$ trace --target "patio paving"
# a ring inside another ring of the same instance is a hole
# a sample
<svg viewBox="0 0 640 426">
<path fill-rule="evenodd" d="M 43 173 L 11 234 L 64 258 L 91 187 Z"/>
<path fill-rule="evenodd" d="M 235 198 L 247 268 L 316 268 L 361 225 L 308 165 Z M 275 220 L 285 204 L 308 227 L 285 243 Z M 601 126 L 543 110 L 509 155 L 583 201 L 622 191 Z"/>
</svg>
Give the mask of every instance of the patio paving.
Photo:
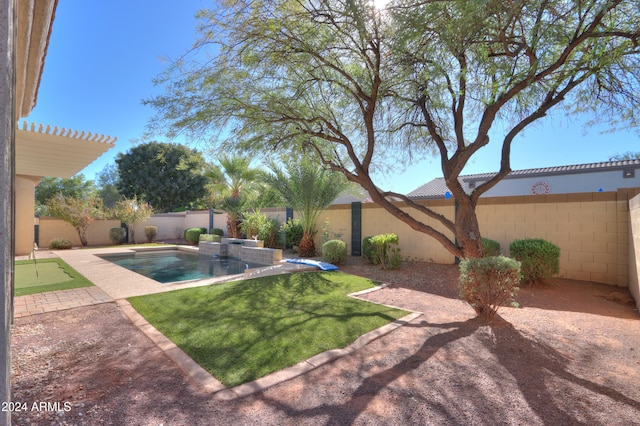
<svg viewBox="0 0 640 426">
<path fill-rule="evenodd" d="M 16 297 L 14 299 L 14 317 L 19 318 L 32 315 L 75 308 L 79 307 L 111 302 L 114 300 L 98 287 L 93 286 L 76 289 L 55 291 Z"/>
</svg>

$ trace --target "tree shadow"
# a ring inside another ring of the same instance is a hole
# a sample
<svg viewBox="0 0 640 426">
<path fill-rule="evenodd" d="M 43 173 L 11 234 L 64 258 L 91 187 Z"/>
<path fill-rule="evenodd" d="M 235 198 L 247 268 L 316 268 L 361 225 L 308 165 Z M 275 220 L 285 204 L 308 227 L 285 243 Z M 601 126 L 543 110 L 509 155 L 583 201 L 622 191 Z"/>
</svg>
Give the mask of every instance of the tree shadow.
<svg viewBox="0 0 640 426">
<path fill-rule="evenodd" d="M 363 421 L 362 415 L 371 416 L 371 403 L 384 391 L 394 388 L 393 392 L 398 392 L 399 383 L 409 376 L 414 376 L 405 382 L 421 382 L 423 376 L 434 382 L 424 383 L 424 389 L 408 389 L 405 402 L 394 408 L 405 419 L 424 422 L 415 418 L 414 410 L 427 407 L 437 421 L 449 424 L 466 424 L 480 420 L 488 424 L 497 424 L 514 421 L 527 421 L 531 416 L 543 424 L 602 424 L 607 409 L 615 405 L 621 423 L 632 423 L 640 410 L 640 402 L 611 387 L 570 372 L 569 360 L 549 346 L 528 338 L 499 316 L 488 324 L 477 318 L 461 322 L 430 324 L 425 321 L 405 327 L 438 328 L 438 333 L 427 338 L 417 351 L 384 370 L 360 380 L 361 375 L 356 374 L 359 384 L 346 401 L 303 408 L 260 394 L 258 398 L 296 420 L 327 419 L 323 424 L 334 425 L 352 424 Z M 455 359 L 447 369 L 453 375 L 436 380 L 429 370 L 438 368 L 435 364 L 447 362 L 443 356 L 450 356 Z M 465 343 L 470 338 L 479 340 L 480 349 L 476 352 Z M 461 366 L 456 356 L 465 351 L 471 362 Z M 586 393 L 588 399 L 597 402 L 590 408 L 589 401 L 571 400 L 574 395 L 578 398 Z M 440 351 L 444 351 L 436 359 L 432 359 Z M 431 388 L 431 393 L 425 393 L 425 388 Z M 600 402 L 609 399 L 613 404 Z M 508 404 L 519 404 L 517 408 Z"/>
<path fill-rule="evenodd" d="M 595 398 L 612 400 L 619 409 L 626 408 L 635 413 L 629 420 L 637 419 L 640 408 L 640 401 L 632 398 L 613 388 L 586 377 L 581 377 L 571 371 L 570 364 L 571 360 L 547 344 L 528 338 L 520 332 L 510 323 L 499 317 L 490 324 L 494 342 L 486 342 L 486 347 L 495 355 L 500 366 L 504 367 L 514 379 L 528 406 L 545 424 L 600 424 L 604 420 L 596 412 L 581 409 L 581 402 L 572 400 L 574 395 L 578 395 L 586 391 Z M 619 420 L 623 419 L 621 411 L 618 411 Z"/>
<path fill-rule="evenodd" d="M 349 401 L 343 404 L 323 405 L 307 409 L 299 409 L 268 397 L 263 394 L 257 397 L 270 405 L 284 412 L 289 416 L 300 419 L 318 417 L 329 418 L 324 424 L 331 425 L 340 425 L 353 424 L 382 390 L 393 382 L 415 370 L 425 363 L 437 352 L 451 343 L 472 335 L 484 323 L 476 317 L 463 322 L 457 322 L 442 324 L 430 324 L 425 321 L 417 324 L 409 324 L 404 327 L 432 327 L 448 330 L 441 333 L 436 334 L 427 339 L 417 352 L 405 358 L 400 362 L 381 372 L 365 378 L 351 395 Z"/>
</svg>

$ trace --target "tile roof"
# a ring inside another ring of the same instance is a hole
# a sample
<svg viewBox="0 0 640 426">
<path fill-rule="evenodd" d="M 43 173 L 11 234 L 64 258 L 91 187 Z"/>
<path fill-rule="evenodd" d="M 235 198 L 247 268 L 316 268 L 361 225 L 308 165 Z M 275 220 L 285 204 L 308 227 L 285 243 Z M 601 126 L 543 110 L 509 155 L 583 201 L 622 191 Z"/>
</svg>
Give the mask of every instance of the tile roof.
<svg viewBox="0 0 640 426">
<path fill-rule="evenodd" d="M 613 170 L 620 170 L 628 168 L 640 168 L 640 159 L 633 160 L 611 161 L 605 162 L 560 166 L 520 170 L 512 171 L 505 179 L 571 174 L 577 174 Z M 444 178 L 437 178 L 424 184 L 407 194 L 409 198 L 442 198 L 448 190 Z M 470 193 L 469 182 L 486 181 L 497 173 L 492 173 L 485 173 L 459 176 L 458 180 L 462 185 L 467 193 Z"/>
</svg>

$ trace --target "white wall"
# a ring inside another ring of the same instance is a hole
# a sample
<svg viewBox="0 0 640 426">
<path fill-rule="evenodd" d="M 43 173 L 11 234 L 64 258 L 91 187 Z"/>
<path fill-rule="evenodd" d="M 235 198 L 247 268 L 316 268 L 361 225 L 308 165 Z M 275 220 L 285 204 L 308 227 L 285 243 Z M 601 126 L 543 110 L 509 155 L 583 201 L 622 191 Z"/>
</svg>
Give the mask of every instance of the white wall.
<svg viewBox="0 0 640 426">
<path fill-rule="evenodd" d="M 550 194 L 557 194 L 591 192 L 599 192 L 600 187 L 603 192 L 615 191 L 620 188 L 631 188 L 640 187 L 640 173 L 636 172 L 635 178 L 622 178 L 623 174 L 622 170 L 608 170 L 610 171 L 595 172 L 549 176 L 527 177 L 517 178 L 505 178 L 493 188 L 482 196 L 486 197 L 524 195 L 532 195 L 532 187 L 538 183 L 547 183 Z"/>
</svg>

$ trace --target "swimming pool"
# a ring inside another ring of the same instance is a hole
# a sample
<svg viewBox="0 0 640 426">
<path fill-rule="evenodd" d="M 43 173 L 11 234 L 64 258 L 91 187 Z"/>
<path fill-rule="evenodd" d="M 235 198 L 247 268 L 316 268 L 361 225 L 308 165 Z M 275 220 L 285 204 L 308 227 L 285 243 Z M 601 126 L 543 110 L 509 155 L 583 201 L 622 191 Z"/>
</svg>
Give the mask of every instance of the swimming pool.
<svg viewBox="0 0 640 426">
<path fill-rule="evenodd" d="M 201 256 L 196 253 L 174 250 L 165 250 L 161 251 L 128 253 L 126 254 L 100 255 L 101 258 L 161 283 L 169 283 L 209 278 L 243 273 L 245 269 L 266 266 L 243 261 L 238 258 L 227 257 L 223 258 L 219 257 Z"/>
</svg>

